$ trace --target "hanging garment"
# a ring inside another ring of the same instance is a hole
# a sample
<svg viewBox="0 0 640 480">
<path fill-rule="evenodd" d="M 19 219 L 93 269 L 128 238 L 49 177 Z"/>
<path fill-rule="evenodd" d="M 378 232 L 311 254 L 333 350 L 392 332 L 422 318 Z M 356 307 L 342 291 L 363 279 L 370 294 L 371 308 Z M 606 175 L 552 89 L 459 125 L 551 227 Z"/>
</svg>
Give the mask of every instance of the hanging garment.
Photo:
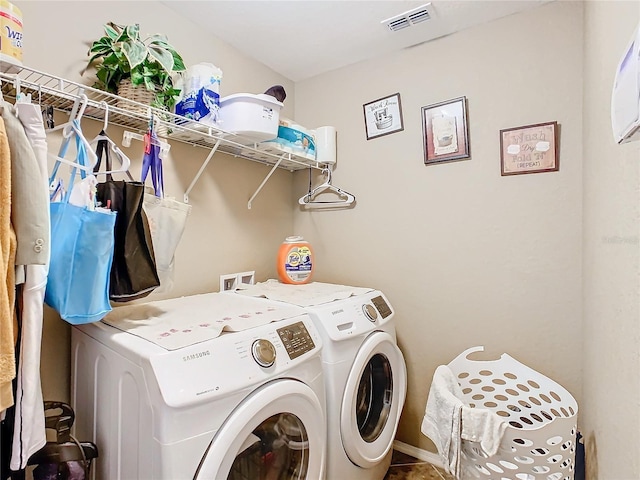
<svg viewBox="0 0 640 480">
<path fill-rule="evenodd" d="M 45 302 L 57 311 L 63 319 L 72 324 L 80 324 L 98 321 L 112 309 L 108 299 L 110 270 L 112 264 L 114 245 L 114 230 L 116 214 L 106 210 L 100 211 L 74 205 L 69 202 L 77 168 L 72 168 L 67 191 L 62 202 L 51 202 L 51 259 L 45 297 Z M 79 122 L 75 119 L 72 124 L 73 135 L 76 141 L 77 163 L 85 168 L 87 155 Z M 62 144 L 59 156 L 64 158 L 71 138 L 67 138 Z M 56 162 L 49 183 L 54 183 L 61 162 Z M 81 177 L 86 175 L 82 169 Z"/>
<path fill-rule="evenodd" d="M 116 212 L 114 254 L 110 275 L 109 298 L 115 302 L 125 302 L 142 298 L 149 294 L 161 284 L 157 273 L 153 245 L 147 217 L 143 209 L 144 184 L 141 182 L 113 180 L 111 173 L 107 173 L 106 181 L 97 184 L 97 199 L 102 205 Z M 105 155 L 106 172 L 112 172 L 112 166 L 109 142 L 105 139 L 98 141 L 96 152 L 98 160 L 93 173 L 99 173 L 103 155 Z"/>
<path fill-rule="evenodd" d="M 16 245 L 16 237 L 11 225 L 11 154 L 4 121 L 0 117 L 0 277 L 0 411 L 3 411 L 13 405 L 12 381 L 16 374 L 15 359 L 14 316 L 15 287 L 14 272 Z"/>
<path fill-rule="evenodd" d="M 41 347 L 44 297 L 48 274 L 50 235 L 48 231 L 44 238 L 46 256 L 44 265 L 25 265 L 25 280 L 22 290 L 21 327 L 16 386 L 12 451 L 10 466 L 13 471 L 26 468 L 28 459 L 46 443 L 44 408 L 40 374 Z M 42 116 L 38 105 L 18 102 L 16 106 L 18 117 L 32 146 L 40 172 L 41 180 L 40 188 L 48 197 L 47 145 Z M 49 218 L 49 208 L 48 203 L 45 210 Z"/>
<path fill-rule="evenodd" d="M 5 101 L 0 101 L 0 114 L 4 121 L 10 149 L 12 162 L 11 179 L 12 184 L 11 189 L 11 219 L 17 238 L 16 265 L 24 265 L 45 264 L 50 254 L 48 246 L 45 241 L 49 231 L 49 218 L 46 210 L 49 202 L 47 192 L 43 192 L 38 188 L 33 187 L 40 184 L 41 174 L 33 150 L 25 132 L 22 124 L 13 111 L 13 105 Z"/>
<path fill-rule="evenodd" d="M 48 206 L 47 192 L 34 186 L 41 185 L 41 175 L 35 155 L 22 124 L 14 112 L 13 105 L 0 99 L 0 115 L 4 123 L 10 156 L 11 166 L 10 175 L 11 183 L 10 188 L 11 196 L 9 201 L 3 204 L 3 209 L 10 209 L 11 225 L 15 232 L 15 257 L 12 263 L 10 278 L 7 279 L 7 288 L 12 298 L 15 294 L 15 265 L 42 265 L 46 263 L 50 252 L 48 243 L 49 221 L 47 212 Z M 4 400 L 8 396 L 4 381 L 5 368 L 11 364 L 14 378 L 16 373 L 15 360 L 15 349 L 5 350 L 4 343 L 0 363 L 0 394 Z M 13 322 L 13 315 L 3 318 L 2 322 Z M 11 360 L 3 355 L 11 351 Z M 24 275 L 20 275 L 20 284 L 24 281 Z M 23 272 L 24 268 L 17 271 Z M 13 394 L 10 401 L 13 402 Z M 15 327 L 10 327 L 15 331 Z"/>
<path fill-rule="evenodd" d="M 144 209 L 148 218 L 153 241 L 157 270 L 160 281 L 160 287 L 155 292 L 162 293 L 169 291 L 173 286 L 173 280 L 175 264 L 175 253 L 186 226 L 186 221 L 191 209 L 191 205 L 177 201 L 171 198 L 164 198 L 164 192 L 162 166 L 160 155 L 160 148 L 157 144 L 155 134 L 149 134 L 149 140 L 146 144 L 145 153 L 143 161 L 142 182 L 146 180 L 147 175 L 151 173 L 152 183 L 154 187 L 154 194 L 144 193 Z"/>
<path fill-rule="evenodd" d="M 191 209 L 191 205 L 183 203 L 171 198 L 161 198 L 149 193 L 144 193 L 144 210 L 147 216 L 154 247 L 157 271 L 161 286 L 155 292 L 164 293 L 172 290 L 175 266 L 175 253 L 184 231 L 187 219 Z"/>
</svg>

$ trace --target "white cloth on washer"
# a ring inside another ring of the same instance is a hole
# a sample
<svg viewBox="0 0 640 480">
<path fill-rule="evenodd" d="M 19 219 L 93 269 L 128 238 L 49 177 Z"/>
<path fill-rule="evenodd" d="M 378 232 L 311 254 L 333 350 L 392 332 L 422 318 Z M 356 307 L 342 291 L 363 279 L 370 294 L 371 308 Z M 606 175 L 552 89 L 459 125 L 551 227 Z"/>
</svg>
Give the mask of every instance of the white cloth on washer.
<svg viewBox="0 0 640 480">
<path fill-rule="evenodd" d="M 263 299 L 244 297 L 230 293 L 208 293 L 113 308 L 102 320 L 104 323 L 150 341 L 168 350 L 174 350 L 218 337 L 224 331 L 239 331 L 304 314 L 303 308 L 279 302 L 271 302 Z"/>
<path fill-rule="evenodd" d="M 306 307 L 318 305 L 348 298 L 355 295 L 360 295 L 372 291 L 372 288 L 357 287 L 316 282 L 312 282 L 307 284 L 297 285 L 280 283 L 279 280 L 271 279 L 264 282 L 258 283 L 254 285 L 247 285 L 243 284 L 238 287 L 236 293 L 249 296 L 262 297 L 295 305 Z"/>
</svg>

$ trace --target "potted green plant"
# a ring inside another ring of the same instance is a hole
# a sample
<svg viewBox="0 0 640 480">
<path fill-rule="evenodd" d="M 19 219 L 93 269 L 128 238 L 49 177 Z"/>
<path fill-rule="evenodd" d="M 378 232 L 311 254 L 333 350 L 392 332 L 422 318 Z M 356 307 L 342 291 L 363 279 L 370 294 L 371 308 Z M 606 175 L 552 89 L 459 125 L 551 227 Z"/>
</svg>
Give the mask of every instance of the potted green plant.
<svg viewBox="0 0 640 480">
<path fill-rule="evenodd" d="M 141 40 L 139 24 L 123 26 L 110 22 L 104 26 L 106 35 L 93 42 L 89 51 L 90 58 L 86 68 L 95 65 L 97 80 L 95 87 L 131 99 L 141 101 L 139 97 L 131 97 L 131 92 L 151 92 L 151 106 L 171 111 L 181 90 L 174 88 L 172 77 L 173 73 L 185 71 L 185 67 L 182 57 L 178 54 L 165 35 L 155 34 Z"/>
</svg>

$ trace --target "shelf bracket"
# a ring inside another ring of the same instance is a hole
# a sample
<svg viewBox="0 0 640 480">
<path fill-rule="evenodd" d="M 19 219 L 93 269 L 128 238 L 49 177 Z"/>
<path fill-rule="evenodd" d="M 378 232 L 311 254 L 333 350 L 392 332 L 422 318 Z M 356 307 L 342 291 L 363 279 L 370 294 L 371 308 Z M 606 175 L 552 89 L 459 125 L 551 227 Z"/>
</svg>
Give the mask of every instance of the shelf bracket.
<svg viewBox="0 0 640 480">
<path fill-rule="evenodd" d="M 215 153 L 217 150 L 221 142 L 221 139 L 218 139 L 206 158 L 196 175 L 187 189 L 184 195 L 184 202 L 189 204 L 189 194 L 192 190 Z"/>
<path fill-rule="evenodd" d="M 283 160 L 284 160 L 287 154 L 283 154 L 273 166 L 265 178 L 251 197 L 248 202 L 247 206 L 250 211 L 252 202 L 264 186 Z"/>
</svg>

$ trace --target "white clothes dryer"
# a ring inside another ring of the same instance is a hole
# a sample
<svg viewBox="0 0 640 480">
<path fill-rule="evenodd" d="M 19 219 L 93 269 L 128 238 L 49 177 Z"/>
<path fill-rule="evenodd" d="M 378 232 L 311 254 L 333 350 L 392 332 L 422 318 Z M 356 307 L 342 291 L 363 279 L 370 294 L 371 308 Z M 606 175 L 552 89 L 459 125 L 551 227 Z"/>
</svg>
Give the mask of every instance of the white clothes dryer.
<svg viewBox="0 0 640 480">
<path fill-rule="evenodd" d="M 76 412 L 75 433 L 78 438 L 94 441 L 98 447 L 100 455 L 95 464 L 98 480 L 180 479 L 207 480 L 291 479 L 316 480 L 324 478 L 326 439 L 325 398 L 321 358 L 322 337 L 307 314 L 303 314 L 232 333 L 223 333 L 212 339 L 170 350 L 144 338 L 101 322 L 73 327 L 72 332 L 72 404 Z M 206 321 L 211 311 L 201 311 L 198 318 L 184 316 L 185 325 Z M 256 303 L 237 297 L 249 309 L 256 308 Z M 261 300 L 259 308 L 267 310 L 274 302 Z M 211 293 L 213 303 L 222 298 Z M 153 302 L 139 306 L 149 309 Z"/>
<path fill-rule="evenodd" d="M 303 305 L 319 331 L 323 342 L 322 356 L 327 404 L 328 437 L 327 460 L 327 480 L 383 480 L 390 464 L 393 444 L 406 395 L 407 381 L 406 367 L 403 355 L 397 345 L 393 308 L 383 293 L 376 290 L 318 283 L 296 286 L 279 284 L 272 280 L 238 292 L 247 295 L 264 295 L 273 300 L 287 301 L 297 305 Z M 316 301 L 323 303 L 309 306 Z"/>
</svg>

